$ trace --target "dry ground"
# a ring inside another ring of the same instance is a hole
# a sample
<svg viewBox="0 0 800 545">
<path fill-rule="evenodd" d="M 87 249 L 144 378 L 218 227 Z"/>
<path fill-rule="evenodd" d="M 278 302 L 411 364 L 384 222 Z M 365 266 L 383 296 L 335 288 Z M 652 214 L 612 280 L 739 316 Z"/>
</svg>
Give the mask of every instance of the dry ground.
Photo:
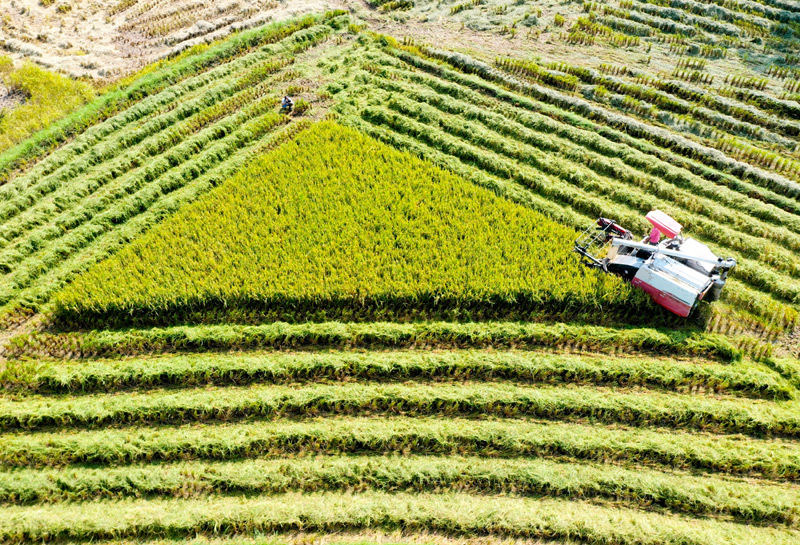
<svg viewBox="0 0 800 545">
<path fill-rule="evenodd" d="M 174 51 L 224 36 L 234 30 L 305 13 L 345 7 L 347 0 L 224 0 L 218 3 L 193 0 L 6 0 L 0 4 L 0 53 L 6 53 L 16 59 L 28 58 L 45 67 L 76 76 L 85 76 L 97 79 L 114 78 L 131 72 Z"/>
<path fill-rule="evenodd" d="M 571 46 L 558 36 L 583 14 L 579 5 L 566 4 L 561 0 L 528 0 L 511 4 L 520 13 L 539 13 L 538 22 L 532 26 L 519 25 L 514 34 L 504 33 L 501 27 L 512 15 L 494 16 L 491 11 L 504 3 L 490 2 L 451 17 L 448 10 L 459 0 L 421 1 L 412 11 L 386 13 L 370 8 L 365 0 L 222 0 L 215 3 L 196 0 L 5 0 L 0 3 L 0 51 L 17 59 L 28 58 L 48 68 L 72 75 L 102 80 L 116 79 L 162 57 L 195 44 L 221 37 L 234 30 L 305 13 L 336 9 L 349 9 L 360 19 L 368 21 L 371 29 L 398 37 L 411 36 L 422 42 L 473 53 L 489 58 L 501 55 L 534 56 L 546 61 L 565 61 L 571 64 L 596 67 L 603 63 L 632 66 L 655 75 L 673 70 L 678 57 L 670 53 L 668 44 L 641 45 L 633 48 L 616 48 L 600 42 L 593 46 Z M 707 71 L 721 79 L 725 74 L 758 75 L 769 63 L 754 62 L 757 57 L 742 58 L 736 54 L 710 63 Z M 554 16 L 565 14 L 566 24 L 561 28 L 553 24 Z"/>
</svg>

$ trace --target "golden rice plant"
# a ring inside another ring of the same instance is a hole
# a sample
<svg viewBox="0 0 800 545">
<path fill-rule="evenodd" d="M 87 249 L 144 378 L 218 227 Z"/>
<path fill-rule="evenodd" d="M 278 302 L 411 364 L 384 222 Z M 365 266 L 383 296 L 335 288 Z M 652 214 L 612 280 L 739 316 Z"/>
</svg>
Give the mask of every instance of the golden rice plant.
<svg viewBox="0 0 800 545">
<path fill-rule="evenodd" d="M 202 322 L 204 311 L 216 318 L 235 321 L 327 319 L 415 319 L 441 315 L 457 319 L 485 319 L 500 316 L 520 318 L 628 312 L 628 304 L 647 305 L 644 299 L 631 297 L 631 288 L 617 279 L 585 270 L 571 250 L 575 232 L 529 209 L 515 205 L 434 166 L 327 121 L 316 126 L 291 143 L 249 164 L 240 173 L 197 204 L 186 208 L 163 225 L 83 275 L 57 297 L 58 316 L 65 321 L 84 324 L 95 320 L 146 323 L 171 323 L 184 318 Z"/>
</svg>

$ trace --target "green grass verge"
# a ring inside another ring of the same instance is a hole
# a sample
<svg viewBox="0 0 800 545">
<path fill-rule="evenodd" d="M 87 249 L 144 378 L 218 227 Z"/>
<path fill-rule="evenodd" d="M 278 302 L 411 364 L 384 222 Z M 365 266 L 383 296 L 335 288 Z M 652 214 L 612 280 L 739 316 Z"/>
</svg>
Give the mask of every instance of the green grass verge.
<svg viewBox="0 0 800 545">
<path fill-rule="evenodd" d="M 25 101 L 0 117 L 0 153 L 28 137 L 35 132 L 46 127 L 54 121 L 90 100 L 94 97 L 94 91 L 88 83 L 72 79 L 44 69 L 30 62 L 25 62 L 18 68 L 12 70 L 8 64 L 11 60 L 7 57 L 0 57 L 0 75 L 5 83 L 11 90 L 23 93 L 27 97 Z"/>
</svg>

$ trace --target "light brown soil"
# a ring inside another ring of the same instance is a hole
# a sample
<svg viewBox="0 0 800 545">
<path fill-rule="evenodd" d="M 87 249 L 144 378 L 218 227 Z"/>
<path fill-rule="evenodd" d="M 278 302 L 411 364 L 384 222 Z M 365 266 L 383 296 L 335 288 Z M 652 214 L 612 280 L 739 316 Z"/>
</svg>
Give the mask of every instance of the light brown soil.
<svg viewBox="0 0 800 545">
<path fill-rule="evenodd" d="M 224 0 L 220 2 L 206 2 L 199 0 L 56 0 L 49 6 L 42 5 L 40 0 L 6 0 L 0 4 L 0 52 L 17 59 L 29 59 L 45 67 L 75 76 L 82 76 L 97 79 L 112 79 L 131 72 L 153 61 L 196 44 L 222 37 L 237 29 L 252 27 L 273 20 L 281 20 L 300 14 L 345 7 L 349 0 Z M 69 10 L 60 6 L 70 6 Z"/>
<path fill-rule="evenodd" d="M 98 79 L 113 79 L 129 73 L 153 61 L 196 44 L 222 37 L 237 29 L 254 26 L 268 21 L 285 19 L 297 15 L 334 9 L 348 9 L 359 18 L 368 22 L 371 29 L 398 37 L 411 36 L 420 42 L 468 52 L 479 52 L 490 58 L 500 55 L 540 56 L 547 60 L 565 60 L 578 64 L 606 62 L 631 62 L 630 52 L 613 50 L 600 45 L 590 48 L 567 47 L 552 36 L 556 29 L 536 35 L 521 31 L 514 37 L 494 31 L 474 30 L 451 17 L 412 12 L 385 13 L 370 7 L 365 0 L 224 0 L 220 2 L 204 2 L 200 0 L 57 0 L 47 8 L 40 4 L 41 0 L 8 0 L 0 4 L 0 51 L 18 59 L 26 58 L 46 67 L 74 76 L 83 76 Z M 73 6 L 68 12 L 59 12 L 60 5 Z"/>
<path fill-rule="evenodd" d="M 571 64 L 596 67 L 603 63 L 634 68 L 655 75 L 673 70 L 678 57 L 670 53 L 668 44 L 650 44 L 628 49 L 612 47 L 601 41 L 591 46 L 569 45 L 558 35 L 580 16 L 585 15 L 578 6 L 565 5 L 555 0 L 543 0 L 524 8 L 541 13 L 538 24 L 531 27 L 519 25 L 514 34 L 504 31 L 487 9 L 504 4 L 498 1 L 453 16 L 449 15 L 449 3 L 418 2 L 418 7 L 408 12 L 383 12 L 370 7 L 365 0 L 222 0 L 216 3 L 197 0 L 6 0 L 0 3 L 0 51 L 17 59 L 27 58 L 46 67 L 71 75 L 103 80 L 116 79 L 158 59 L 196 44 L 220 38 L 235 30 L 306 13 L 348 8 L 357 18 L 368 22 L 371 29 L 400 38 L 410 36 L 419 42 L 472 53 L 488 59 L 498 56 L 537 57 L 545 61 L 565 61 Z M 738 55 L 709 62 L 708 72 L 720 80 L 727 74 L 753 74 Z M 556 13 L 565 14 L 567 22 L 563 27 L 553 26 Z"/>
</svg>

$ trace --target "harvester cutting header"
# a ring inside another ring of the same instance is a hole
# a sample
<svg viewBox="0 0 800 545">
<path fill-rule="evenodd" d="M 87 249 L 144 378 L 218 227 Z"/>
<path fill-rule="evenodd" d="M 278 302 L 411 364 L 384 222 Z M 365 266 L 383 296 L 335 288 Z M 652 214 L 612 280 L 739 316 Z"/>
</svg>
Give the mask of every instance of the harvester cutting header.
<svg viewBox="0 0 800 545">
<path fill-rule="evenodd" d="M 726 282 L 728 274 L 736 265 L 735 259 L 717 257 L 707 246 L 691 238 L 684 239 L 681 235 L 682 227 L 678 222 L 663 212 L 657 210 L 647 213 L 646 218 L 653 226 L 651 233 L 636 243 L 631 232 L 610 219 L 600 218 L 575 240 L 575 251 L 581 255 L 581 261 L 588 266 L 618 275 L 647 292 L 657 304 L 682 317 L 688 317 L 701 301 L 711 302 L 718 299 Z M 605 258 L 601 256 L 607 247 Z M 661 242 L 662 235 L 668 237 Z"/>
</svg>

